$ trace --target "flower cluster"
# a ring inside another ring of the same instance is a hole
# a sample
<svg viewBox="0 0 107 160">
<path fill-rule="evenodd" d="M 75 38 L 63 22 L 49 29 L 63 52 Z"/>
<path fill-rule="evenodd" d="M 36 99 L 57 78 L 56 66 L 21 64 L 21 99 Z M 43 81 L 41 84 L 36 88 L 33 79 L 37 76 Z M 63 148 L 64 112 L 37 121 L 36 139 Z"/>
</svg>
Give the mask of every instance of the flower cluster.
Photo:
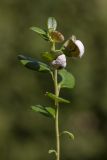
<svg viewBox="0 0 107 160">
<path fill-rule="evenodd" d="M 57 22 L 54 17 L 50 17 L 48 20 L 47 27 L 48 25 L 48 29 L 47 31 L 36 27 L 32 27 L 31 29 L 39 34 L 46 40 L 53 44 L 53 46 L 49 54 L 49 52 L 44 53 L 43 57 L 44 57 L 48 60 L 50 61 L 51 66 L 55 69 L 61 69 L 66 67 L 67 63 L 66 61 L 67 57 L 80 58 L 83 56 L 84 52 L 84 47 L 83 43 L 79 40 L 76 40 L 76 37 L 74 35 L 72 36 L 66 41 L 65 42 L 59 50 L 55 50 L 54 44 L 55 45 L 57 43 L 62 43 L 64 41 L 64 37 L 63 34 L 56 30 L 57 28 Z"/>
</svg>

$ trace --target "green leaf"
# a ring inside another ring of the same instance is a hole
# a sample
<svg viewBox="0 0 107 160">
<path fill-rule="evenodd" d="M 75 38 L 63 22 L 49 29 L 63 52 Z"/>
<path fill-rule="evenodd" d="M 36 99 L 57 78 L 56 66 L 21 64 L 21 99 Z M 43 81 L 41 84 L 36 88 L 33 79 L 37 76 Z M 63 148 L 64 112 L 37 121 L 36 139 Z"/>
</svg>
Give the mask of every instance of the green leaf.
<svg viewBox="0 0 107 160">
<path fill-rule="evenodd" d="M 59 70 L 58 74 L 61 76 L 61 81 L 59 83 L 60 88 L 70 88 L 70 89 L 74 87 L 75 85 L 75 79 L 73 75 L 65 69 L 61 69 L 63 70 Z"/>
<path fill-rule="evenodd" d="M 46 33 L 43 29 L 36 27 L 32 26 L 30 29 L 39 34 L 46 34 Z"/>
<path fill-rule="evenodd" d="M 51 107 L 47 107 L 45 108 L 51 116 L 53 116 L 54 119 L 55 117 L 55 109 Z"/>
<path fill-rule="evenodd" d="M 31 106 L 32 110 L 36 112 L 40 113 L 46 116 L 50 116 L 49 115 L 43 106 L 39 105 L 35 105 L 37 106 Z"/>
<path fill-rule="evenodd" d="M 56 157 L 57 155 L 57 154 L 56 150 L 54 150 L 52 149 L 47 152 L 50 154 L 54 153 Z"/>
<path fill-rule="evenodd" d="M 51 62 L 51 61 L 55 59 L 56 56 L 54 54 L 47 52 L 45 52 L 42 57 L 47 61 Z"/>
<path fill-rule="evenodd" d="M 61 134 L 66 134 L 70 137 L 69 138 L 74 140 L 74 136 L 71 132 L 65 131 L 64 131 L 60 134 L 63 135 Z"/>
<path fill-rule="evenodd" d="M 39 105 L 34 105 L 36 106 L 31 106 L 32 110 L 41 114 L 47 117 L 51 117 L 55 118 L 55 109 L 50 107 L 46 107 Z"/>
<path fill-rule="evenodd" d="M 45 95 L 52 99 L 52 100 L 56 100 L 61 103 L 69 103 L 71 102 L 67 100 L 57 96 L 55 94 L 48 92 L 47 91 Z"/>
<path fill-rule="evenodd" d="M 33 25 L 30 29 L 37 33 L 44 39 L 48 41 L 49 41 L 49 37 L 48 36 L 47 31 L 44 30 L 40 28 L 36 27 L 33 27 Z"/>
<path fill-rule="evenodd" d="M 57 22 L 55 18 L 53 17 L 49 17 L 48 19 L 47 26 L 48 24 L 48 29 L 52 31 L 52 30 L 56 30 L 57 26 Z"/>
<path fill-rule="evenodd" d="M 37 61 L 34 59 L 33 58 L 22 55 L 18 55 L 18 58 L 19 60 L 26 68 L 40 72 L 50 72 L 51 74 L 51 71 L 48 65 L 44 63 Z"/>
</svg>

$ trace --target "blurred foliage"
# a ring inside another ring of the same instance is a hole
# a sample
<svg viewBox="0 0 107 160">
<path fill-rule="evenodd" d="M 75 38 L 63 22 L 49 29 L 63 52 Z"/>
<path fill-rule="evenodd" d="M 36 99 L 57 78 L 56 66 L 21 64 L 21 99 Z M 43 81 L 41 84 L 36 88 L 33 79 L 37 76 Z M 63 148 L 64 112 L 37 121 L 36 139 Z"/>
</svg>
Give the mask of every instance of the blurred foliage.
<svg viewBox="0 0 107 160">
<path fill-rule="evenodd" d="M 55 144 L 54 129 L 54 123 L 53 121 L 31 112 L 29 106 L 37 104 L 40 102 L 44 105 L 48 103 L 51 104 L 44 95 L 45 91 L 51 91 L 52 82 L 49 75 L 45 75 L 38 73 L 32 72 L 21 66 L 17 60 L 17 55 L 22 53 L 40 59 L 41 57 L 41 53 L 49 48 L 47 43 L 45 42 L 37 35 L 29 29 L 32 26 L 36 26 L 45 28 L 47 18 L 50 16 L 54 16 L 59 23 L 58 28 L 65 36 L 67 38 L 73 34 L 84 43 L 86 51 L 84 57 L 79 60 L 68 59 L 68 70 L 73 73 L 76 79 L 76 87 L 71 91 L 65 89 L 61 94 L 72 102 L 66 106 L 62 105 L 61 110 L 60 119 L 61 129 L 68 130 L 74 133 L 75 137 L 74 141 L 67 140 L 66 136 L 62 137 L 62 141 L 61 146 L 63 151 L 61 160 L 94 160 L 107 159 L 107 97 L 107 60 L 106 62 L 107 54 L 107 20 L 106 16 L 107 4 L 107 0 L 55 0 L 53 1 L 49 0 L 45 1 L 41 0 L 0 0 L 0 51 L 1 55 L 0 62 L 0 134 L 0 160 L 31 160 L 52 159 L 51 155 L 48 155 L 48 149 L 53 148 Z"/>
</svg>

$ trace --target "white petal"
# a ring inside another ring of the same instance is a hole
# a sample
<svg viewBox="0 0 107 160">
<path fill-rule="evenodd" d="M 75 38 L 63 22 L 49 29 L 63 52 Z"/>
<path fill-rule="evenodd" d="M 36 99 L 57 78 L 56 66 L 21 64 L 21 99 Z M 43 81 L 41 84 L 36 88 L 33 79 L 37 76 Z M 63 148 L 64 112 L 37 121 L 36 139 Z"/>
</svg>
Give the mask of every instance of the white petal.
<svg viewBox="0 0 107 160">
<path fill-rule="evenodd" d="M 66 66 L 66 56 L 63 54 L 59 56 L 58 55 L 57 59 L 52 61 L 52 64 L 53 66 L 65 68 Z"/>
<path fill-rule="evenodd" d="M 84 53 L 84 49 L 85 51 L 83 43 L 79 40 L 76 40 L 75 43 L 79 49 L 80 53 L 79 57 L 83 57 L 82 56 Z"/>
</svg>

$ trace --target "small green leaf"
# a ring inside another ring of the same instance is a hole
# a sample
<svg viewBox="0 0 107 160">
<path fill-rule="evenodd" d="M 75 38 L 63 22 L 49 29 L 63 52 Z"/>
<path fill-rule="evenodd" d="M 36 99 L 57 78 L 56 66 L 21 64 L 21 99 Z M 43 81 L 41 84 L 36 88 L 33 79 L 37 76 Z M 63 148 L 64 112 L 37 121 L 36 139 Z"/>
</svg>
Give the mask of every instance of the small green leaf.
<svg viewBox="0 0 107 160">
<path fill-rule="evenodd" d="M 47 31 L 44 30 L 40 28 L 36 27 L 31 27 L 30 29 L 37 33 L 44 39 L 48 41 L 49 41 L 49 37 L 48 36 Z"/>
<path fill-rule="evenodd" d="M 51 117 L 55 118 L 55 109 L 50 107 L 46 107 L 39 105 L 34 105 L 36 106 L 31 106 L 32 110 L 35 112 L 37 112 L 47 117 Z"/>
<path fill-rule="evenodd" d="M 39 34 L 43 34 L 42 35 L 47 33 L 42 29 L 37 27 L 32 26 L 30 29 Z"/>
<path fill-rule="evenodd" d="M 47 152 L 50 154 L 54 153 L 56 157 L 57 155 L 57 154 L 56 150 L 54 150 L 52 149 Z"/>
<path fill-rule="evenodd" d="M 49 17 L 48 19 L 47 26 L 48 24 L 48 29 L 52 31 L 52 30 L 56 30 L 57 26 L 57 22 L 55 18 L 53 17 Z"/>
<path fill-rule="evenodd" d="M 44 63 L 37 61 L 34 59 L 33 58 L 22 55 L 18 55 L 18 58 L 21 63 L 26 67 L 32 70 L 34 70 L 40 72 L 50 72 L 51 74 L 51 71 L 48 65 Z"/>
<path fill-rule="evenodd" d="M 42 57 L 47 61 L 51 62 L 51 61 L 55 59 L 56 56 L 54 54 L 47 52 L 45 52 Z"/>
<path fill-rule="evenodd" d="M 47 107 L 45 108 L 51 116 L 53 116 L 54 119 L 55 117 L 55 109 L 51 107 Z"/>
<path fill-rule="evenodd" d="M 70 89 L 74 87 L 75 85 L 75 79 L 73 75 L 65 69 L 61 69 L 63 70 L 59 70 L 58 74 L 61 76 L 61 81 L 59 83 L 60 88 L 70 88 Z"/>
<path fill-rule="evenodd" d="M 45 95 L 52 99 L 52 100 L 56 100 L 61 103 L 69 103 L 71 102 L 67 100 L 57 96 L 55 94 L 48 92 L 47 91 Z"/>
<path fill-rule="evenodd" d="M 39 113 L 43 114 L 45 116 L 49 117 L 49 115 L 45 109 L 46 108 L 40 105 L 35 105 L 37 106 L 31 106 L 32 110 Z"/>
<path fill-rule="evenodd" d="M 64 134 L 68 134 L 69 138 L 74 140 L 74 136 L 71 132 L 65 131 L 64 130 L 61 134 L 61 135 Z"/>
</svg>

